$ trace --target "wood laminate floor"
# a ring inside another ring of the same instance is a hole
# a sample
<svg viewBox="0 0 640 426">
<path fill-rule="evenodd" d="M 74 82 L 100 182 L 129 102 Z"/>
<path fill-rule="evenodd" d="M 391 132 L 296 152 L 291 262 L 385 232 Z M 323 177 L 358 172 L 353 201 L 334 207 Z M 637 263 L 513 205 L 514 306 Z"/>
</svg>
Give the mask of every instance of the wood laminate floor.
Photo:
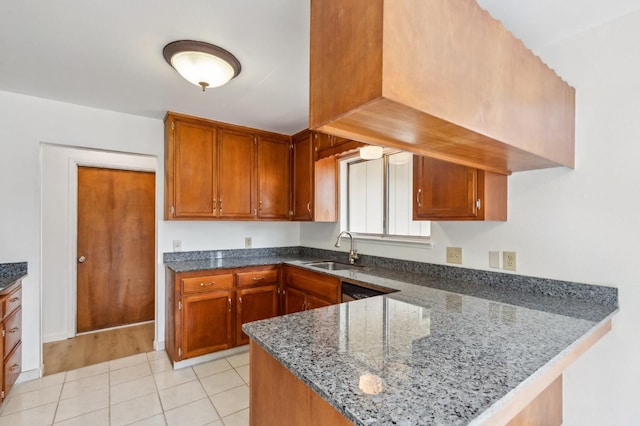
<svg viewBox="0 0 640 426">
<path fill-rule="evenodd" d="M 154 328 L 154 321 L 137 325 L 93 333 L 83 334 L 67 340 L 48 343 L 43 344 L 44 376 L 60 372 L 72 370 L 82 367 L 146 352 L 153 351 Z"/>
</svg>

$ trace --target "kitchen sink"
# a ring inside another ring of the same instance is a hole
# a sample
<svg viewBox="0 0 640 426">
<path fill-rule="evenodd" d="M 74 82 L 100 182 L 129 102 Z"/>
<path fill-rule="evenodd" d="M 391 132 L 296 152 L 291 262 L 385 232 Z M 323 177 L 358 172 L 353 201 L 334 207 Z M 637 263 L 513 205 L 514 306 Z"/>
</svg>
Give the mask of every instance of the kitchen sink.
<svg viewBox="0 0 640 426">
<path fill-rule="evenodd" d="M 358 269 L 362 267 L 362 265 L 356 265 L 344 263 L 333 261 L 321 261 L 309 263 L 306 265 L 327 270 L 351 270 Z"/>
</svg>

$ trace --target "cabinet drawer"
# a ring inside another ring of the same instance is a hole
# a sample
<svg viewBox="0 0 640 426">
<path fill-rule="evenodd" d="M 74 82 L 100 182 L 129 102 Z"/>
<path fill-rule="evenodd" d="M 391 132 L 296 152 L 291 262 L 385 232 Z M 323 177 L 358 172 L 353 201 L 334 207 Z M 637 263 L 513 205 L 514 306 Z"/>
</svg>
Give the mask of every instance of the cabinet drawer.
<svg viewBox="0 0 640 426">
<path fill-rule="evenodd" d="M 260 270 L 259 271 L 243 272 L 237 273 L 238 279 L 238 286 L 240 287 L 252 285 L 257 284 L 272 284 L 278 282 L 278 271 L 276 267 L 272 269 Z"/>
<path fill-rule="evenodd" d="M 4 368 L 4 386 L 5 398 L 8 396 L 9 392 L 13 385 L 16 381 L 22 369 L 21 362 L 22 358 L 21 353 L 21 342 L 8 357 L 5 361 L 3 366 Z"/>
<path fill-rule="evenodd" d="M 21 304 L 22 299 L 21 294 L 21 286 L 18 286 L 15 290 L 6 297 L 4 301 L 4 307 L 0 307 L 1 311 L 0 310 L 0 316 L 2 316 L 1 314 L 8 315 L 13 311 L 18 308 Z"/>
<path fill-rule="evenodd" d="M 4 346 L 5 352 L 4 350 L 5 356 L 9 354 L 21 339 L 22 331 L 22 321 L 21 308 L 20 308 L 4 320 L 5 327 Z"/>
<path fill-rule="evenodd" d="M 339 279 L 322 274 L 295 268 L 287 268 L 285 278 L 285 286 L 292 286 L 297 288 L 314 294 L 333 303 L 339 303 L 340 284 Z"/>
<path fill-rule="evenodd" d="M 218 275 L 213 275 L 189 278 L 182 279 L 182 291 L 186 293 L 203 292 L 221 289 L 231 289 L 234 285 L 234 279 L 233 274 L 222 274 Z"/>
</svg>

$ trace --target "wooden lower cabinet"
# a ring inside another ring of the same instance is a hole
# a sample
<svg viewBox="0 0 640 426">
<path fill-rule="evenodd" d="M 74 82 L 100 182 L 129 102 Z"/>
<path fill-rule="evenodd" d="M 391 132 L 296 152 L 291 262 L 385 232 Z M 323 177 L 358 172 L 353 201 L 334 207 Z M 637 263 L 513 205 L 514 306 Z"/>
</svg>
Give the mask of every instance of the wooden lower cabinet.
<svg viewBox="0 0 640 426">
<path fill-rule="evenodd" d="M 166 290 L 167 298 L 166 309 L 165 346 L 170 359 L 176 362 L 249 343 L 248 337 L 243 333 L 241 328 L 244 323 L 272 317 L 278 315 L 279 311 L 280 266 L 276 265 L 219 270 L 198 271 L 177 273 L 166 267 Z"/>
<path fill-rule="evenodd" d="M 2 341 L 0 341 L 0 361 L 2 361 L 2 367 L 0 370 L 0 403 L 7 397 L 22 370 L 22 347 L 21 343 L 22 331 L 22 288 L 21 281 L 17 280 L 14 284 L 7 287 L 4 291 L 0 293 L 0 332 L 2 336 Z"/>
<path fill-rule="evenodd" d="M 233 292 L 229 291 L 214 291 L 192 296 L 185 296 L 182 301 L 183 331 L 183 343 L 181 352 L 183 358 L 189 358 L 233 347 L 233 326 L 232 303 Z"/>
<path fill-rule="evenodd" d="M 240 289 L 237 292 L 237 310 L 236 321 L 238 325 L 236 328 L 236 341 L 238 345 L 248 344 L 250 339 L 242 330 L 242 324 L 250 322 L 274 317 L 278 315 L 278 284 L 264 285 L 255 287 Z"/>
<path fill-rule="evenodd" d="M 341 302 L 341 290 L 340 279 L 287 265 L 283 265 L 283 286 L 284 314 L 288 314 L 305 310 L 313 309 L 339 303 Z"/>
</svg>

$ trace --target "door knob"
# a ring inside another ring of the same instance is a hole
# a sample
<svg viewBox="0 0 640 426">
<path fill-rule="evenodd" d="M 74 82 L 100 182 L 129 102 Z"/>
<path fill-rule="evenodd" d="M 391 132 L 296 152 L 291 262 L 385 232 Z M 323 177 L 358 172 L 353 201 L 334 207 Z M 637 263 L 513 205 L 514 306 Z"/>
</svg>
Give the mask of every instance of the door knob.
<svg viewBox="0 0 640 426">
<path fill-rule="evenodd" d="M 86 257 L 85 256 L 81 256 L 78 258 L 78 262 L 80 263 L 84 263 L 86 261 Z"/>
</svg>

